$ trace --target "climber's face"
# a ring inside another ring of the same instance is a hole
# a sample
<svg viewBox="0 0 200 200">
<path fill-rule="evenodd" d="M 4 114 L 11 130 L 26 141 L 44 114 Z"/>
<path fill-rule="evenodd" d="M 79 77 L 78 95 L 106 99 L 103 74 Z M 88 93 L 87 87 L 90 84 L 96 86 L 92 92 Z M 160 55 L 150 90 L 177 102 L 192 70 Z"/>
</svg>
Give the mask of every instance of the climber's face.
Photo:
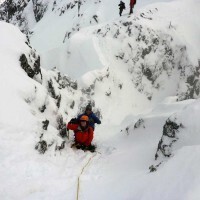
<svg viewBox="0 0 200 200">
<path fill-rule="evenodd" d="M 90 110 L 86 110 L 86 114 L 89 115 L 90 115 L 92 111 Z"/>
<path fill-rule="evenodd" d="M 80 122 L 82 127 L 84 127 L 88 124 L 87 123 L 86 121 L 82 121 Z"/>
</svg>

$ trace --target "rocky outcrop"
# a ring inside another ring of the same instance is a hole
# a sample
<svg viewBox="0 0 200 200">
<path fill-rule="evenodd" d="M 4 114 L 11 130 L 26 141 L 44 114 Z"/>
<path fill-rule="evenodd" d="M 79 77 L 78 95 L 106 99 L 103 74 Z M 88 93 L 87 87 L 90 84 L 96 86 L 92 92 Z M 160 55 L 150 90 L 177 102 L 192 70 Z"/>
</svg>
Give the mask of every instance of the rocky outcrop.
<svg viewBox="0 0 200 200">
<path fill-rule="evenodd" d="M 186 87 L 186 88 L 184 92 L 180 92 L 183 90 L 181 88 L 178 96 L 178 100 L 194 99 L 199 98 L 200 94 L 200 60 L 197 67 L 196 65 L 195 67 L 190 69 L 189 74 L 186 74 L 186 68 L 181 69 L 182 73 L 180 74 L 182 75 L 181 77 L 183 84 L 181 84 L 179 85 L 180 89 L 184 84 Z"/>
<path fill-rule="evenodd" d="M 30 93 L 27 90 L 27 94 L 24 94 L 24 98 L 25 102 L 29 105 L 32 113 L 38 120 L 38 129 L 36 132 L 38 139 L 35 145 L 35 149 L 41 154 L 45 154 L 48 150 L 59 151 L 65 148 L 66 126 L 67 121 L 69 121 L 72 114 L 72 112 L 74 116 L 78 115 L 78 111 L 83 112 L 85 111 L 85 107 L 89 102 L 92 106 L 96 106 L 94 100 L 92 100 L 91 95 L 78 88 L 77 81 L 72 80 L 71 78 L 66 75 L 61 74 L 60 72 L 55 69 L 49 70 L 42 69 L 40 65 L 40 57 L 37 53 L 30 45 L 27 41 L 26 44 L 30 50 L 25 53 L 22 53 L 19 59 L 20 67 L 25 71 L 25 75 L 32 79 L 32 83 L 34 84 L 33 89 Z M 94 112 L 101 118 L 101 111 L 97 108 Z"/>
<path fill-rule="evenodd" d="M 138 19 L 134 18 L 133 20 L 122 21 L 118 23 L 108 24 L 100 29 L 96 30 L 93 34 L 101 38 L 105 41 L 107 37 L 111 38 L 115 41 L 121 42 L 122 49 L 116 50 L 111 50 L 119 63 L 123 62 L 132 77 L 132 82 L 135 88 L 141 93 L 145 94 L 150 101 L 153 98 L 154 94 L 163 90 L 168 87 L 169 82 L 174 85 L 173 88 L 176 88 L 176 94 L 180 100 L 195 98 L 199 97 L 199 67 L 194 66 L 189 60 L 186 46 L 178 42 L 175 37 L 167 33 L 147 27 L 140 24 Z M 163 77 L 169 81 L 167 84 L 163 82 Z M 177 75 L 177 82 L 173 81 L 175 75 Z"/>
<path fill-rule="evenodd" d="M 21 55 L 19 59 L 20 63 L 21 66 L 30 78 L 35 78 L 33 77 L 37 75 L 40 74 L 40 78 L 42 79 L 42 75 L 40 65 L 40 56 L 36 56 L 35 52 L 32 50 L 31 50 L 28 57 L 29 57 L 29 61 L 26 55 L 24 54 Z"/>
<path fill-rule="evenodd" d="M 174 121 L 171 121 L 169 118 L 165 123 L 163 127 L 163 134 L 161 140 L 159 142 L 157 149 L 157 151 L 155 155 L 155 160 L 157 160 L 162 157 L 170 157 L 172 154 L 172 147 L 174 143 L 178 140 L 178 133 L 180 128 L 184 126 L 182 124 L 178 124 Z"/>
<path fill-rule="evenodd" d="M 28 34 L 29 30 L 28 26 L 28 22 L 26 17 L 24 13 L 24 10 L 30 1 L 31 0 L 25 0 L 27 1 L 21 0 L 5 0 L 0 6 L 0 20 L 5 21 L 9 23 L 11 23 L 18 26 L 22 32 Z"/>
<path fill-rule="evenodd" d="M 29 16 L 30 12 L 33 12 L 34 19 L 30 19 L 32 24 L 32 21 L 39 22 L 44 16 L 48 9 L 55 13 L 56 15 L 60 16 L 64 15 L 67 11 L 75 9 L 77 12 L 77 7 L 78 9 L 78 16 L 81 17 L 83 16 L 83 13 L 79 13 L 82 6 L 87 2 L 85 1 L 80 1 L 74 0 L 70 2 L 61 1 L 55 0 L 21 0 L 5 0 L 5 2 L 0 5 L 0 20 L 5 21 L 9 23 L 11 23 L 19 27 L 22 32 L 28 35 L 31 34 L 29 24 Z M 70 38 L 72 34 L 80 30 L 80 29 L 82 25 L 78 22 L 73 24 L 75 25 L 72 27 L 66 32 L 64 40 L 64 42 L 66 38 Z M 98 24 L 99 20 L 97 14 L 94 13 L 94 15 L 89 17 L 88 20 L 88 25 L 93 24 Z M 98 4 L 102 1 L 95 1 L 94 4 Z M 27 14 L 28 11 L 28 16 Z"/>
<path fill-rule="evenodd" d="M 33 11 L 35 16 L 36 22 L 40 21 L 44 15 L 44 14 L 46 11 L 48 7 L 48 3 L 41 0 L 32 0 L 33 4 Z"/>
<path fill-rule="evenodd" d="M 178 123 L 176 117 L 172 117 L 168 119 L 167 119 L 163 127 L 163 133 L 161 138 L 158 144 L 157 150 L 155 156 L 156 164 L 150 166 L 149 168 L 150 172 L 153 172 L 157 170 L 157 169 L 162 163 L 164 161 L 168 158 L 172 156 L 173 156 L 173 152 L 175 143 L 177 142 L 180 136 L 179 137 L 179 132 L 181 128 L 185 128 L 184 127 L 181 123 Z"/>
<path fill-rule="evenodd" d="M 28 6 L 29 8 L 29 13 L 31 12 L 30 8 L 34 14 L 34 19 L 30 19 L 33 21 L 37 21 L 36 22 L 40 21 L 46 11 L 48 7 L 48 1 L 36 0 L 6 0 L 5 2 L 0 5 L 0 20 L 5 21 L 9 23 L 11 23 L 19 27 L 22 32 L 28 35 L 29 33 L 29 23 L 27 14 L 26 10 Z"/>
</svg>

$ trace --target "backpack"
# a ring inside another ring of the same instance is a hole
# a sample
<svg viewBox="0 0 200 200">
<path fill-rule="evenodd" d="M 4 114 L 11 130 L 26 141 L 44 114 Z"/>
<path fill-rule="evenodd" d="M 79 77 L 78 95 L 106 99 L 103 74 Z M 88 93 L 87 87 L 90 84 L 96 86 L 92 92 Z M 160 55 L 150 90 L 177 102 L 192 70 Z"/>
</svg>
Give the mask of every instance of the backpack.
<svg viewBox="0 0 200 200">
<path fill-rule="evenodd" d="M 125 9 L 125 3 L 122 3 L 122 9 Z"/>
</svg>

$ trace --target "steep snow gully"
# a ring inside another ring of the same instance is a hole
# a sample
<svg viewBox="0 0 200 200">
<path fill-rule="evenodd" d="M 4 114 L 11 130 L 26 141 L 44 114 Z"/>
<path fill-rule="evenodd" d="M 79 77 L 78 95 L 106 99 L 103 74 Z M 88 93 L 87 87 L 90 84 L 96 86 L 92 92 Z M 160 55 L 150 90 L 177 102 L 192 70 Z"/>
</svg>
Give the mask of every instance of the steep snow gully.
<svg viewBox="0 0 200 200">
<path fill-rule="evenodd" d="M 165 0 L 138 1 L 133 15 L 127 15 L 129 1 L 125 1 L 127 7 L 123 16 L 119 18 L 118 3 L 114 0 L 82 0 L 80 9 L 78 14 L 78 1 L 72 0 L 6 0 L 0 6 L 0 84 L 1 97 L 0 102 L 0 199 L 7 200 L 95 200 L 199 200 L 200 194 L 200 176 L 199 172 L 200 158 L 200 126 L 199 122 L 200 114 L 200 23 L 199 0 Z M 101 119 L 102 124 L 95 127 L 95 135 L 93 143 L 97 145 L 97 152 L 93 153 L 71 148 L 74 139 L 72 131 L 66 138 L 66 123 L 72 118 L 83 112 L 88 103 L 92 104 L 94 113 Z"/>
</svg>

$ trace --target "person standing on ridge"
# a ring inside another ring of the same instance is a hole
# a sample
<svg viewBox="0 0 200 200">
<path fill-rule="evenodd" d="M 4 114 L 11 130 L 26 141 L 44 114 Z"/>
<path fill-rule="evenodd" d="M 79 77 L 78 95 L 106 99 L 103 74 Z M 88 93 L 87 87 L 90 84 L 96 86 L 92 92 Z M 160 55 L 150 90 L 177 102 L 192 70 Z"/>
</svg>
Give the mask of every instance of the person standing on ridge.
<svg viewBox="0 0 200 200">
<path fill-rule="evenodd" d="M 130 0 L 130 13 L 128 14 L 132 14 L 133 13 L 133 9 L 136 3 L 136 0 Z"/>
<path fill-rule="evenodd" d="M 121 16 L 123 11 L 125 8 L 125 3 L 122 1 L 121 0 L 118 6 L 119 6 L 119 15 Z"/>
<path fill-rule="evenodd" d="M 88 104 L 85 109 L 85 112 L 77 117 L 77 119 L 79 119 L 84 115 L 88 116 L 89 120 L 89 127 L 90 125 L 93 129 L 94 131 L 95 127 L 95 123 L 100 124 L 101 124 L 101 122 L 97 116 L 92 112 L 92 106 L 89 104 Z"/>
<path fill-rule="evenodd" d="M 79 0 L 78 3 L 78 18 L 80 15 L 80 10 L 81 4 L 81 0 Z"/>
</svg>

